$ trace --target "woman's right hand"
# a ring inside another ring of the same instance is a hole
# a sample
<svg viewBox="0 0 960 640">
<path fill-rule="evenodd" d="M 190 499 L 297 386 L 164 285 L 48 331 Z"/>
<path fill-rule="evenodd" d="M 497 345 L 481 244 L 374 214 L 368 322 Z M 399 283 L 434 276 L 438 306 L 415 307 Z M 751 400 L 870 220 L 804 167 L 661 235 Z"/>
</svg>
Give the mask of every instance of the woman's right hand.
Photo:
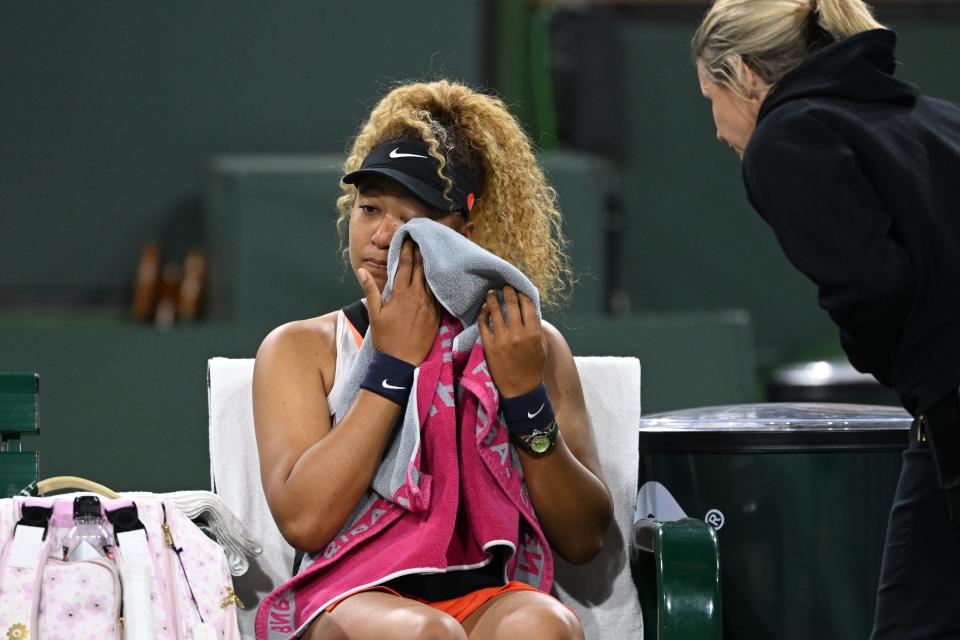
<svg viewBox="0 0 960 640">
<path fill-rule="evenodd" d="M 381 300 L 381 293 L 372 276 L 363 268 L 358 270 L 359 280 L 365 295 L 370 322 L 372 345 L 377 350 L 416 366 L 420 365 L 432 348 L 439 326 L 439 315 L 434 297 L 427 284 L 419 247 L 408 237 L 403 243 L 390 297 L 384 304 Z"/>
</svg>

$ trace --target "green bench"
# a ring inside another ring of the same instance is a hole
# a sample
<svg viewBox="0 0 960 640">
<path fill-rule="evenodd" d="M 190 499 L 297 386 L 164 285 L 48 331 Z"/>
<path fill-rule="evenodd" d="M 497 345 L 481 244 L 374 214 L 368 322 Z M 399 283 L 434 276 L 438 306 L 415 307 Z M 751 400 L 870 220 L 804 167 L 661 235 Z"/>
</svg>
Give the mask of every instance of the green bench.
<svg viewBox="0 0 960 640">
<path fill-rule="evenodd" d="M 12 496 L 31 483 L 36 481 L 38 476 L 38 452 L 22 451 L 21 439 L 22 435 L 36 435 L 39 431 L 38 415 L 39 375 L 32 373 L 0 373 L 0 445 L 0 489 L 3 498 Z"/>
</svg>

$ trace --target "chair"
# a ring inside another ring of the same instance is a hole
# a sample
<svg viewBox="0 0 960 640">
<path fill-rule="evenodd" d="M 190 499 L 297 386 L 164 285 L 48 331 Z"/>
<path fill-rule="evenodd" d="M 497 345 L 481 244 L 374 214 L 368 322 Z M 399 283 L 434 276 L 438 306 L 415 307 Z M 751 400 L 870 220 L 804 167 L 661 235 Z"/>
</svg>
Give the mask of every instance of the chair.
<svg viewBox="0 0 960 640">
<path fill-rule="evenodd" d="M 634 530 L 633 516 L 637 492 L 640 367 L 636 358 L 577 357 L 576 362 L 583 384 L 588 413 L 595 435 L 600 461 L 614 501 L 616 524 L 608 530 L 603 553 L 586 565 L 574 566 L 556 559 L 556 594 L 579 616 L 589 640 L 604 638 L 630 640 L 720 638 L 720 604 L 716 538 L 711 527 L 699 521 L 662 522 L 641 519 Z M 236 591 L 250 608 L 239 620 L 243 637 L 252 637 L 253 610 L 266 593 L 290 575 L 294 551 L 284 542 L 271 518 L 261 487 L 253 430 L 250 384 L 254 360 L 215 358 L 208 362 L 208 384 L 212 486 L 251 531 L 260 531 L 264 554 L 252 561 L 248 573 L 236 580 Z M 629 551 L 636 536 L 638 580 L 633 581 Z"/>
</svg>

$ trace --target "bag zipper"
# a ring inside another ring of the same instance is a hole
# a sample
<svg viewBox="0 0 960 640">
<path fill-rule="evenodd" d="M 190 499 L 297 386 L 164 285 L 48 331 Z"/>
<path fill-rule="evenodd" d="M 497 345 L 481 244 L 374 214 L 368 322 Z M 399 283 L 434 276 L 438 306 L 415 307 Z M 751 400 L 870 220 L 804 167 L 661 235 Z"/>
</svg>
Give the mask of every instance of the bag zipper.
<svg viewBox="0 0 960 640">
<path fill-rule="evenodd" d="M 166 507 L 164 503 L 161 503 L 163 518 L 161 525 L 165 545 L 169 550 L 165 559 L 167 567 L 167 574 L 169 577 L 169 585 L 168 594 L 171 599 L 170 605 L 171 617 L 171 621 L 174 631 L 174 637 L 178 638 L 181 637 L 181 632 L 177 591 L 177 576 L 174 570 L 171 555 L 175 553 L 175 546 L 167 519 Z"/>
<path fill-rule="evenodd" d="M 237 609 L 246 609 L 240 598 L 234 592 L 232 587 L 226 587 L 227 597 L 221 600 L 220 607 L 225 609 L 224 614 L 225 635 L 223 640 L 236 640 L 240 637 L 239 632 L 238 616 Z M 225 610 L 232 604 L 235 605 L 229 610 Z"/>
<path fill-rule="evenodd" d="M 123 601 L 122 588 L 119 576 L 119 569 L 113 561 L 106 559 L 92 559 L 85 562 L 99 565 L 103 567 L 109 572 L 113 578 L 116 608 L 113 614 L 115 622 L 115 629 L 117 640 L 122 640 L 123 621 Z"/>
<path fill-rule="evenodd" d="M 194 604 L 200 624 L 198 628 L 193 630 L 195 636 L 200 627 L 206 627 L 210 633 L 215 634 L 215 628 L 211 622 L 205 621 L 202 614 L 180 554 L 184 550 L 177 547 L 173 538 L 171 528 L 167 521 L 165 504 L 161 503 L 164 518 L 161 527 L 163 532 L 165 545 L 171 551 L 167 555 L 168 566 L 172 589 L 176 590 L 174 575 L 177 571 L 171 567 L 172 561 L 171 555 L 175 555 L 180 569 L 188 589 L 191 600 Z M 220 607 L 225 608 L 231 604 L 238 606 L 242 609 L 246 608 L 240 599 L 234 592 L 232 587 L 226 587 L 226 597 L 221 600 Z M 236 626 L 236 620 L 232 626 Z"/>
<path fill-rule="evenodd" d="M 221 600 L 220 605 L 221 608 L 225 608 L 231 604 L 235 605 L 242 610 L 246 610 L 246 607 L 232 587 L 226 587 L 225 589 L 227 594 L 226 597 Z"/>
</svg>

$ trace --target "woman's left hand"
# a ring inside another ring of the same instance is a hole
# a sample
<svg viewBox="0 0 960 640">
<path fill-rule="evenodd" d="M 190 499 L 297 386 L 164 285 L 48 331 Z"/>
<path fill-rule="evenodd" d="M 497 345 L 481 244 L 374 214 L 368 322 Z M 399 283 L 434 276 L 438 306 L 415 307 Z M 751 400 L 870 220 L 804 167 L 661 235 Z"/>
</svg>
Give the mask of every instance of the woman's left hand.
<svg viewBox="0 0 960 640">
<path fill-rule="evenodd" d="M 507 397 L 515 397 L 531 391 L 543 382 L 546 356 L 546 345 L 541 329 L 541 325 L 533 301 L 509 286 L 503 288 L 505 308 L 503 314 L 495 292 L 488 291 L 485 304 L 478 315 L 478 322 L 483 347 L 490 374 L 501 395 Z"/>
</svg>

